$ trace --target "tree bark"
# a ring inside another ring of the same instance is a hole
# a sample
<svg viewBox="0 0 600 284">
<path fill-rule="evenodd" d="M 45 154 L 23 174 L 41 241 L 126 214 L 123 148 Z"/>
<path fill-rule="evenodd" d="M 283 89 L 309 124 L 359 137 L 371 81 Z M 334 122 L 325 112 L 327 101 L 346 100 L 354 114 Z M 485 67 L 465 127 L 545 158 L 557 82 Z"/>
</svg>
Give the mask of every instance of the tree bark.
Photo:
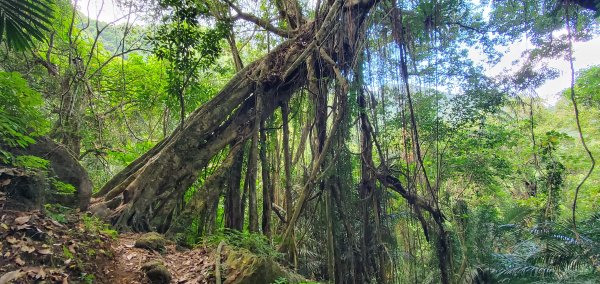
<svg viewBox="0 0 600 284">
<path fill-rule="evenodd" d="M 262 105 L 261 99 L 262 93 L 260 89 L 256 94 L 256 98 L 255 108 L 256 114 L 254 124 L 254 128 L 252 132 L 252 137 L 247 170 L 246 184 L 248 192 L 249 207 L 248 211 L 249 223 L 248 231 L 252 232 L 258 232 L 258 214 L 256 185 L 257 177 L 258 155 L 259 133 L 261 120 L 260 116 Z"/>
<path fill-rule="evenodd" d="M 270 238 L 271 234 L 271 220 L 272 204 L 271 206 L 272 183 L 270 178 L 270 174 L 271 168 L 267 158 L 267 140 L 264 119 L 261 123 L 260 136 L 260 153 L 259 153 L 261 164 L 262 188 L 263 189 L 262 194 L 263 199 L 262 208 L 262 230 L 263 234 Z"/>
<path fill-rule="evenodd" d="M 290 138 L 289 131 L 289 105 L 287 102 L 281 105 L 283 136 L 284 165 L 285 179 L 285 208 L 287 217 L 291 216 L 292 212 L 291 170 L 291 156 L 289 142 Z"/>
<path fill-rule="evenodd" d="M 361 257 L 363 261 L 363 265 L 366 265 L 367 279 L 376 275 L 370 275 L 379 270 L 376 268 L 378 256 L 378 250 L 373 251 L 369 248 L 377 247 L 376 241 L 374 236 L 375 232 L 371 221 L 371 215 L 373 200 L 375 197 L 375 181 L 372 169 L 373 169 L 372 151 L 373 149 L 370 125 L 368 121 L 366 110 L 366 99 L 360 81 L 361 71 L 359 66 L 357 74 L 359 84 L 356 90 L 358 94 L 357 101 L 359 112 L 360 123 L 361 169 L 361 180 L 359 186 L 359 196 L 361 200 L 362 229 L 363 235 L 361 246 Z"/>
<path fill-rule="evenodd" d="M 234 159 L 229 175 L 227 186 L 227 193 L 225 199 L 225 227 L 241 231 L 243 227 L 243 221 L 242 214 L 240 186 L 242 171 L 244 152 L 242 147 Z"/>
</svg>

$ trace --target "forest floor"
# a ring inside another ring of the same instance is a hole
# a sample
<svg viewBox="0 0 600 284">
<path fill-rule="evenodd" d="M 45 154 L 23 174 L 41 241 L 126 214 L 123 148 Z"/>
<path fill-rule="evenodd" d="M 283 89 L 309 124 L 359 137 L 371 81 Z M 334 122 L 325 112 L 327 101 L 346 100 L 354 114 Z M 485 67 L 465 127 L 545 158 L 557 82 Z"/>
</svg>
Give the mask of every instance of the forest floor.
<svg viewBox="0 0 600 284">
<path fill-rule="evenodd" d="M 245 249 L 227 245 L 222 241 L 220 253 L 215 244 L 199 245 L 191 249 L 179 246 L 155 233 L 138 234 L 132 233 L 119 234 L 97 218 L 58 206 L 47 206 L 45 210 L 32 210 L 26 211 L 12 210 L 20 207 L 12 205 L 6 207 L 7 197 L 0 190 L 0 284 L 15 283 L 109 283 L 113 284 L 148 283 L 216 283 L 217 265 L 223 284 L 270 283 L 285 279 L 291 283 L 305 283 L 306 279 L 285 268 L 269 257 L 256 255 Z"/>
<path fill-rule="evenodd" d="M 157 260 L 165 266 L 171 277 L 171 283 L 215 283 L 215 251 L 209 247 L 199 247 L 191 250 L 179 247 L 172 243 L 167 242 L 162 250 L 158 251 L 135 247 L 134 244 L 142 235 L 128 233 L 119 235 L 102 223 L 83 214 L 59 214 L 44 212 L 39 210 L 23 212 L 3 209 L 6 198 L 0 191 L 0 284 L 13 283 L 151 283 L 142 268 L 145 264 Z"/>
</svg>

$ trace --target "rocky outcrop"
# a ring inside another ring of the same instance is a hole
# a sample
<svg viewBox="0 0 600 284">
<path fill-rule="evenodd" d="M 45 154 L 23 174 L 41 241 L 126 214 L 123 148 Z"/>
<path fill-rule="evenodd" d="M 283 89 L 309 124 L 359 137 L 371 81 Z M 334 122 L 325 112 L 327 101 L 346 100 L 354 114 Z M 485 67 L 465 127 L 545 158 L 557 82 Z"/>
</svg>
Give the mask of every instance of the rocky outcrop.
<svg viewBox="0 0 600 284">
<path fill-rule="evenodd" d="M 153 260 L 143 264 L 141 268 L 152 284 L 167 284 L 171 282 L 171 274 L 162 262 L 157 260 Z"/>
<path fill-rule="evenodd" d="M 75 194 L 62 194 L 50 191 L 46 199 L 46 203 L 58 203 L 66 206 L 77 207 L 82 211 L 88 208 L 92 192 L 93 186 L 87 172 L 80 164 L 75 154 L 70 152 L 68 149 L 46 137 L 38 137 L 35 144 L 30 145 L 26 148 L 13 148 L 8 150 L 14 155 L 30 155 L 39 157 L 49 161 L 48 178 L 54 178 L 64 183 L 70 184 L 76 188 Z"/>
<path fill-rule="evenodd" d="M 303 277 L 288 270 L 272 259 L 266 256 L 258 256 L 244 249 L 240 249 L 236 248 L 235 250 L 229 249 L 226 250 L 226 257 L 223 264 L 224 270 L 228 272 L 225 274 L 226 278 L 223 283 L 228 284 L 243 284 L 266 283 L 272 283 L 279 279 L 286 279 L 287 283 L 298 283 L 307 281 Z"/>
<path fill-rule="evenodd" d="M 135 247 L 140 248 L 157 251 L 164 251 L 166 242 L 165 238 L 161 235 L 155 232 L 151 232 L 144 234 L 137 239 L 134 244 Z"/>
</svg>

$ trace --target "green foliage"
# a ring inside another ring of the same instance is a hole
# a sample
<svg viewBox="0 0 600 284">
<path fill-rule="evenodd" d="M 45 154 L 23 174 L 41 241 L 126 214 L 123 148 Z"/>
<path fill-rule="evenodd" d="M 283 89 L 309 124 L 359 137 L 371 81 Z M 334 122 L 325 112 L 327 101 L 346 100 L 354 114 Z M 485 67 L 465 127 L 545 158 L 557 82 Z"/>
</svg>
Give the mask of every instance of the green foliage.
<svg viewBox="0 0 600 284">
<path fill-rule="evenodd" d="M 107 224 L 97 217 L 93 216 L 84 215 L 80 218 L 87 232 L 95 234 L 103 234 L 109 236 L 113 238 L 118 238 L 118 232 L 111 228 L 109 224 Z"/>
<path fill-rule="evenodd" d="M 121 166 L 125 166 L 134 161 L 138 157 L 147 151 L 151 149 L 155 144 L 149 141 L 131 144 L 126 145 L 124 149 L 119 151 L 112 150 L 107 153 L 108 158 L 114 163 Z"/>
<path fill-rule="evenodd" d="M 360 244 L 350 244 L 346 230 L 358 241 L 375 248 L 373 240 L 361 238 L 371 233 L 376 216 L 380 217 L 380 234 L 391 268 L 400 270 L 399 282 L 437 282 L 435 245 L 424 240 L 424 226 L 434 238 L 435 233 L 427 212 L 421 224 L 414 207 L 399 195 L 386 193 L 378 183 L 373 195 L 378 198 L 375 206 L 357 196 L 363 155 L 354 125 L 357 113 L 356 92 L 362 87 L 370 98 L 366 108 L 376 141 L 373 166 L 386 166 L 399 177 L 408 190 L 440 208 L 446 218 L 444 225 L 449 234 L 455 276 L 484 283 L 503 281 L 512 283 L 566 281 L 575 282 L 598 278 L 598 221 L 592 218 L 578 224 L 578 235 L 569 225 L 559 222 L 567 212 L 566 205 L 573 200 L 573 186 L 588 163 L 581 155 L 573 125 L 571 104 L 563 100 L 553 107 L 545 107 L 532 99 L 533 122 L 507 94 L 517 95 L 536 87 L 558 74 L 549 68 L 538 68 L 541 58 L 564 56 L 568 43 L 565 36 L 555 30 L 565 27 L 565 1 L 510 1 L 467 1 L 399 1 L 409 67 L 409 80 L 417 124 L 407 119 L 407 97 L 397 70 L 399 53 L 388 24 L 390 2 L 381 2 L 374 12 L 379 24 L 368 26 L 367 61 L 358 65 L 373 72 L 353 85 L 345 124 L 333 140 L 332 161 L 319 176 L 339 186 L 341 195 L 333 207 L 333 232 L 342 267 L 350 262 L 347 247 L 359 254 Z M 209 100 L 233 72 L 222 41 L 232 29 L 231 23 L 215 20 L 221 1 L 156 0 L 166 16 L 149 39 L 151 52 L 130 53 L 113 58 L 112 53 L 120 50 L 121 36 L 127 34 L 123 43 L 128 47 L 139 31 L 147 32 L 152 28 L 136 27 L 126 34 L 123 26 L 107 27 L 100 37 L 100 45 L 93 46 L 93 39 L 104 24 L 77 17 L 71 26 L 72 3 L 60 0 L 54 13 L 52 49 L 47 59 L 43 45 L 31 55 L 9 52 L 1 70 L 21 70 L 30 85 L 17 73 L 0 73 L 0 144 L 12 147 L 26 147 L 50 128 L 45 116 L 55 123 L 66 90 L 79 97 L 77 118 L 82 127 L 78 132 L 84 152 L 83 163 L 98 186 L 156 145 L 177 126 L 175 119 Z M 298 271 L 322 277 L 326 268 L 325 239 L 327 220 L 320 193 L 314 193 L 298 221 Z M 216 208 L 216 224 L 206 224 L 206 216 L 199 216 L 185 231 L 175 234 L 180 241 L 193 247 L 202 236 L 203 242 L 214 246 L 223 241 L 263 256 L 281 258 L 263 235 L 221 229 L 225 212 L 222 202 Z M 487 55 L 493 55 L 496 43 L 521 37 L 526 33 L 537 48 L 528 53 L 528 61 L 513 77 L 497 79 L 484 76 L 484 70 L 469 60 L 470 47 L 482 48 Z M 306 171 L 314 163 L 313 132 L 308 136 L 305 149 L 299 148 L 302 129 L 313 122 L 314 106 L 305 91 L 291 99 L 290 143 L 296 160 L 290 180 L 295 198 L 298 186 L 306 183 Z M 581 105 L 582 126 L 594 154 L 598 157 L 600 68 L 596 66 L 581 72 L 576 84 L 576 96 Z M 249 63 L 283 40 L 258 30 L 251 35 L 236 34 L 243 60 Z M 273 179 L 278 190 L 283 188 L 281 120 L 277 113 L 269 124 L 268 157 L 273 163 Z M 583 220 L 598 211 L 600 174 L 596 170 L 580 192 L 578 212 Z M 47 161 L 33 156 L 14 156 L 0 148 L 0 160 L 29 169 L 46 169 Z M 183 207 L 222 162 L 224 153 L 211 161 L 181 199 Z M 576 39 L 586 39 L 593 31 L 590 11 L 581 11 L 573 21 Z M 417 127 L 423 159 L 433 189 L 426 187 L 414 153 L 413 127 Z M 96 218 L 85 216 L 81 218 L 86 231 L 116 236 L 116 232 Z M 260 2 L 260 18 L 277 21 L 280 28 L 288 27 L 267 0 Z M 70 211 L 57 205 L 46 205 L 47 213 L 64 224 Z M 58 193 L 73 194 L 76 188 L 52 178 L 51 183 Z M 49 76 L 40 63 L 46 60 L 59 71 L 59 76 Z M 73 60 L 73 55 L 87 63 L 83 77 Z M 379 206 L 378 210 L 362 215 L 362 207 Z M 217 228 L 217 233 L 206 237 L 206 227 Z M 81 275 L 83 282 L 94 282 L 93 275 Z M 346 53 L 330 54 L 337 60 L 345 57 Z M 279 225 L 272 237 L 278 243 Z M 42 104 L 52 113 L 42 115 Z M 73 84 L 64 90 L 63 83 L 71 80 Z M 3 4 L 16 1 L 0 0 L 0 12 Z M 56 132 L 69 131 L 57 125 Z M 273 283 L 288 283 L 282 277 Z M 309 8 L 305 14 L 315 15 Z"/>
<path fill-rule="evenodd" d="M 12 158 L 14 158 L 11 164 L 17 167 L 19 167 L 32 170 L 45 170 L 48 168 L 49 162 L 48 160 L 36 156 L 28 155 L 20 155 L 18 156 Z"/>
<path fill-rule="evenodd" d="M 181 121 L 183 121 L 186 111 L 186 97 L 189 101 L 190 87 L 198 82 L 198 71 L 206 69 L 215 63 L 222 50 L 220 40 L 228 35 L 231 26 L 228 22 L 218 21 L 215 28 L 207 28 L 200 25 L 199 19 L 209 15 L 209 3 L 201 1 L 189 1 L 163 0 L 158 3 L 163 8 L 172 9 L 173 13 L 164 19 L 165 24 L 161 25 L 150 39 L 153 49 L 153 53 L 161 60 L 165 60 L 171 64 L 167 71 L 168 79 L 167 93 L 179 100 Z"/>
<path fill-rule="evenodd" d="M 273 282 L 270 284 L 286 284 L 290 283 L 288 279 L 284 277 L 279 277 L 281 278 L 278 278 Z M 306 282 L 302 281 L 304 282 L 299 282 L 299 284 L 319 284 L 319 282 Z"/>
<path fill-rule="evenodd" d="M 29 87 L 27 81 L 21 77 L 20 73 L 12 72 L 0 72 L 0 143 L 12 147 L 25 147 L 36 142 L 33 138 L 45 134 L 49 129 L 49 124 L 40 109 L 43 104 L 42 98 L 40 94 Z"/>
<path fill-rule="evenodd" d="M 246 249 L 255 254 L 261 256 L 266 256 L 275 259 L 280 259 L 284 256 L 278 252 L 269 244 L 269 240 L 264 235 L 256 233 L 251 233 L 246 231 L 242 232 L 225 228 L 212 235 L 205 238 L 203 242 L 206 244 L 217 245 L 222 241 L 225 241 L 228 245 Z"/>
<path fill-rule="evenodd" d="M 95 283 L 95 279 L 96 279 L 95 275 L 91 274 L 82 273 L 81 277 L 80 277 L 83 282 L 84 283 L 88 284 L 92 284 Z"/>
<path fill-rule="evenodd" d="M 511 280 L 515 283 L 530 283 L 534 282 L 555 283 L 583 283 L 588 281 L 592 282 L 600 276 L 598 260 L 600 256 L 600 235 L 598 229 L 600 225 L 600 217 L 598 214 L 578 224 L 577 231 L 574 231 L 569 221 L 544 224 L 531 230 L 531 238 L 517 242 L 512 253 L 502 253 L 497 255 L 500 266 L 497 270 L 498 279 Z"/>
<path fill-rule="evenodd" d="M 5 41 L 8 47 L 20 51 L 33 48 L 34 44 L 34 40 L 43 40 L 46 33 L 50 32 L 51 20 L 53 13 L 53 0 L 0 0 L 0 43 Z"/>
<path fill-rule="evenodd" d="M 577 78 L 575 85 L 575 89 L 576 97 L 577 101 L 582 103 L 585 106 L 600 108 L 600 66 L 593 66 L 581 71 Z M 568 89 L 564 91 L 564 95 L 570 98 L 570 90 Z"/>
<path fill-rule="evenodd" d="M 62 247 L 63 255 L 65 259 L 71 259 L 71 260 L 75 258 L 73 253 L 71 252 L 67 246 L 63 245 Z"/>
<path fill-rule="evenodd" d="M 72 213 L 73 209 L 68 207 L 63 206 L 58 204 L 45 204 L 44 207 L 46 211 L 46 215 L 47 213 L 51 218 L 60 223 L 67 223 L 66 215 Z"/>
<path fill-rule="evenodd" d="M 273 282 L 271 283 L 274 284 L 287 284 L 288 282 L 287 278 L 281 277 L 279 278 L 278 278 Z"/>
<path fill-rule="evenodd" d="M 56 190 L 58 194 L 68 195 L 72 195 L 76 193 L 77 189 L 72 185 L 68 183 L 63 182 L 55 178 L 50 178 L 50 180 L 52 187 Z"/>
<path fill-rule="evenodd" d="M 533 41 L 536 46 L 552 45 L 556 44 L 548 35 L 557 30 L 564 28 L 565 14 L 568 8 L 571 12 L 571 16 L 572 26 L 576 27 L 578 39 L 583 39 L 589 37 L 589 33 L 594 30 L 593 26 L 595 23 L 593 11 L 586 9 L 582 9 L 574 2 L 568 2 L 551 0 L 537 1 L 528 0 L 524 1 L 516 0 L 509 0 L 505 1 L 489 1 L 492 3 L 490 17 L 490 22 L 497 33 L 505 39 L 514 39 L 520 37 L 524 34 Z M 572 16 L 576 10 L 577 16 Z"/>
</svg>

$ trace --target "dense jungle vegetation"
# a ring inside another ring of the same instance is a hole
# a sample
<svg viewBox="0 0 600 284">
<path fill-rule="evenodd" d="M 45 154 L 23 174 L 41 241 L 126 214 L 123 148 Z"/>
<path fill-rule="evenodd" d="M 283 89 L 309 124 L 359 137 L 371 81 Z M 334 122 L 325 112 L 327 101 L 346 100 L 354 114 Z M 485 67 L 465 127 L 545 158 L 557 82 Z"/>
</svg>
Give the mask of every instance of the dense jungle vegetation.
<svg viewBox="0 0 600 284">
<path fill-rule="evenodd" d="M 11 169 L 42 173 L 49 182 L 49 190 L 78 199 L 71 203 L 122 232 L 158 232 L 188 248 L 205 241 L 252 247 L 255 252 L 274 259 L 307 278 L 326 283 L 598 283 L 600 279 L 600 174 L 595 161 L 600 157 L 600 65 L 577 71 L 573 45 L 599 37 L 600 0 L 476 0 L 172 0 L 114 1 L 124 16 L 110 23 L 95 19 L 101 14 L 76 0 L 0 0 L 0 177 Z M 59 169 L 49 170 L 52 159 L 38 153 L 42 146 L 64 149 L 59 156 L 84 167 L 69 179 L 60 178 Z M 490 76 L 485 71 L 499 62 L 509 46 L 525 39 L 529 48 L 511 68 L 500 75 Z M 550 94 L 535 92 L 542 84 L 559 76 L 562 71 L 570 77 L 570 88 L 553 90 L 559 100 L 549 103 Z M 568 60 L 571 70 L 558 71 L 546 65 L 551 60 Z M 0 180 L 0 189 L 7 191 L 11 183 Z M 281 277 L 276 283 L 292 281 Z"/>
</svg>

